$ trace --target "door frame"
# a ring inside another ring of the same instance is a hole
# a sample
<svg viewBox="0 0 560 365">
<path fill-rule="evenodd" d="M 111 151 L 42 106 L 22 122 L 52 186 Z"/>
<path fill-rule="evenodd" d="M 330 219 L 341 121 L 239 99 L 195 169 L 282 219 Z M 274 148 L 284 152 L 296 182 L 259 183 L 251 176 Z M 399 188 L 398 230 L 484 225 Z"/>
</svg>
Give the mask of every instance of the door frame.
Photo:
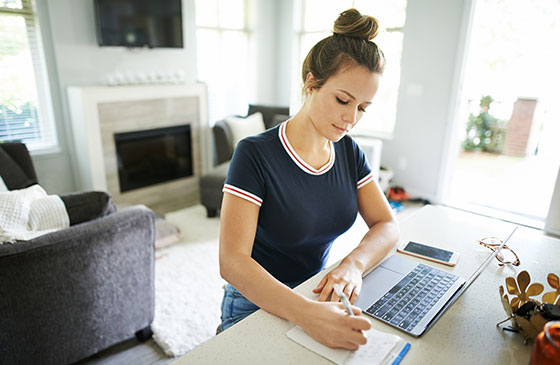
<svg viewBox="0 0 560 365">
<path fill-rule="evenodd" d="M 452 82 L 450 104 L 448 110 L 448 122 L 445 130 L 441 156 L 439 173 L 437 184 L 435 200 L 441 204 L 445 204 L 448 198 L 449 188 L 453 174 L 455 165 L 455 161 L 459 153 L 460 144 L 459 139 L 460 134 L 458 122 L 463 108 L 462 96 L 463 84 L 465 75 L 467 58 L 470 44 L 471 32 L 474 15 L 476 0 L 465 0 L 460 34 L 455 61 L 454 76 Z"/>
</svg>

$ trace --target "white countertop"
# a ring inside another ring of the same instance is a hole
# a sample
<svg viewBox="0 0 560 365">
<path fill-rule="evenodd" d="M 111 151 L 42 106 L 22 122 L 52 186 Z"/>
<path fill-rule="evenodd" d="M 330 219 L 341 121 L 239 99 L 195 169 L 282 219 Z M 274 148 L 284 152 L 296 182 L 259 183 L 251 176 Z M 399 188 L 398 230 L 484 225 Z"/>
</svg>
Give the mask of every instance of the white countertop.
<svg viewBox="0 0 560 365">
<path fill-rule="evenodd" d="M 540 231 L 520 226 L 508 244 L 519 256 L 522 265 L 500 267 L 494 259 L 486 269 L 473 284 L 434 325 L 421 338 L 415 338 L 367 315 L 375 329 L 399 335 L 412 345 L 401 364 L 482 364 L 528 364 L 532 345 L 523 345 L 523 335 L 498 330 L 495 324 L 507 317 L 502 307 L 498 290 L 499 285 L 505 285 L 505 278 L 526 270 L 530 273 L 532 282 L 539 282 L 545 285 L 545 292 L 552 290 L 546 282 L 546 275 L 551 272 L 560 274 L 560 240 L 546 236 Z M 277 364 L 326 364 L 330 362 L 287 338 L 286 332 L 293 327 L 292 323 L 260 310 L 176 360 L 173 364 L 251 364 L 256 363 Z M 449 208 L 426 206 L 401 224 L 401 240 L 415 240 L 458 251 L 461 255 L 456 266 L 452 267 L 429 262 L 433 266 L 468 278 L 491 251 L 477 244 L 477 240 L 488 236 L 507 237 L 513 228 L 513 224 Z M 316 297 L 311 290 L 327 271 L 324 270 L 294 289 L 308 297 Z M 429 263 L 423 260 L 407 256 L 411 259 Z"/>
</svg>

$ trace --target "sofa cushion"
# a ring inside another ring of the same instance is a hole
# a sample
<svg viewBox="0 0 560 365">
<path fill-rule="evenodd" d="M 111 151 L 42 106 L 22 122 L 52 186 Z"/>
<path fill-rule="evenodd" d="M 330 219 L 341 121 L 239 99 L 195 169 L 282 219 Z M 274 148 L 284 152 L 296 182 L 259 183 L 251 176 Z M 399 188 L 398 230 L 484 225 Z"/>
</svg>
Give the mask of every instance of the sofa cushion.
<svg viewBox="0 0 560 365">
<path fill-rule="evenodd" d="M 5 184 L 9 190 L 14 190 L 23 189 L 29 187 L 37 182 L 29 178 L 22 169 L 3 148 L 0 148 L 0 174 Z"/>
<path fill-rule="evenodd" d="M 89 191 L 91 192 L 75 193 L 60 196 L 66 208 L 70 221 L 70 226 L 89 221 L 112 213 L 116 210 L 109 194 L 104 192 L 96 191 Z"/>
<path fill-rule="evenodd" d="M 231 132 L 227 124 L 224 120 L 220 120 L 212 127 L 212 131 L 214 138 L 214 143 L 216 156 L 215 164 L 220 164 L 227 161 L 231 160 L 233 153 L 234 148 L 233 143 Z"/>
<path fill-rule="evenodd" d="M 290 119 L 290 116 L 288 115 L 281 114 L 277 114 L 273 116 L 272 121 L 271 127 L 272 127 L 276 126 L 289 119 Z"/>
<path fill-rule="evenodd" d="M 258 112 L 245 118 L 233 117 L 227 117 L 224 119 L 230 130 L 232 134 L 232 140 L 234 148 L 240 140 L 246 137 L 256 135 L 265 131 L 265 125 L 263 121 L 262 113 Z"/>
<path fill-rule="evenodd" d="M 275 126 L 274 121 L 274 116 L 278 114 L 289 115 L 289 107 L 275 106 L 259 105 L 253 104 L 249 104 L 248 115 L 252 115 L 252 114 L 257 112 L 261 112 L 263 116 L 263 120 L 265 124 L 266 130 Z"/>
</svg>

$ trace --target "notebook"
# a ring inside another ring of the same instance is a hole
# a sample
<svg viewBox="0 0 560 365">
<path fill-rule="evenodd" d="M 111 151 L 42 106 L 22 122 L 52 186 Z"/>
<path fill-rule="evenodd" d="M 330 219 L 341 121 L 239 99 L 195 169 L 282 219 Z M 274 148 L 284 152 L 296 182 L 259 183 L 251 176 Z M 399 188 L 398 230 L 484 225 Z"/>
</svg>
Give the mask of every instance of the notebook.
<svg viewBox="0 0 560 365">
<path fill-rule="evenodd" d="M 299 326 L 295 326 L 286 333 L 289 338 L 325 358 L 339 365 L 384 364 L 398 364 L 411 346 L 399 336 L 371 329 L 365 332 L 369 342 L 355 351 L 351 351 L 342 349 L 333 349 L 319 343 L 309 336 Z"/>
<path fill-rule="evenodd" d="M 355 305 L 361 308 L 364 313 L 416 337 L 422 336 L 435 322 L 474 281 L 513 235 L 517 227 L 515 227 L 502 245 L 487 257 L 484 261 L 467 280 L 459 276 L 398 255 L 392 255 L 364 277 L 360 295 Z"/>
</svg>

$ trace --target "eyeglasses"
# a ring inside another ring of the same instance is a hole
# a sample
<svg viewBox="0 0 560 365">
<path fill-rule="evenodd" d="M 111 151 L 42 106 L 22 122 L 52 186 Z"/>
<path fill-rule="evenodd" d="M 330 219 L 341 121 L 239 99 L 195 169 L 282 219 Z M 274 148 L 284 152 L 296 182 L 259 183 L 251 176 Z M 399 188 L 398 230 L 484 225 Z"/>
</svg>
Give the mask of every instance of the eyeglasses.
<svg viewBox="0 0 560 365">
<path fill-rule="evenodd" d="M 505 244 L 496 256 L 500 266 L 509 265 L 518 266 L 520 265 L 520 261 L 516 253 Z M 478 241 L 480 245 L 488 248 L 495 252 L 502 243 L 501 239 L 494 237 L 488 237 L 482 239 Z"/>
</svg>

